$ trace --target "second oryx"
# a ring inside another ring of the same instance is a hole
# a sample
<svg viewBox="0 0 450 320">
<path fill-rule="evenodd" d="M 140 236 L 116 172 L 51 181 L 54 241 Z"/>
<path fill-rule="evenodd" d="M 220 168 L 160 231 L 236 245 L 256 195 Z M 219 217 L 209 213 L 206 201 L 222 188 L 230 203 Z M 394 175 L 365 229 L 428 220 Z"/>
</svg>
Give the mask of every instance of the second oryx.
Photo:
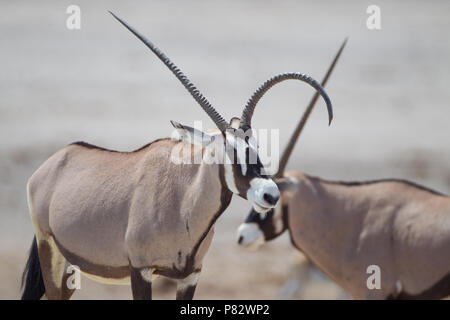
<svg viewBox="0 0 450 320">
<path fill-rule="evenodd" d="M 238 231 L 238 241 L 241 246 L 257 247 L 266 241 L 272 240 L 288 230 L 293 245 L 304 254 L 318 267 L 352 296 L 357 299 L 441 299 L 450 295 L 450 198 L 438 192 L 405 180 L 390 179 L 362 182 L 334 182 L 310 176 L 297 171 L 285 171 L 285 167 L 297 139 L 315 102 L 314 97 L 281 158 L 279 171 L 273 178 L 282 193 L 277 207 L 262 215 L 252 210 Z M 378 272 L 379 282 L 377 287 L 367 285 L 372 272 Z M 330 68 L 323 85 L 332 69 Z"/>
</svg>

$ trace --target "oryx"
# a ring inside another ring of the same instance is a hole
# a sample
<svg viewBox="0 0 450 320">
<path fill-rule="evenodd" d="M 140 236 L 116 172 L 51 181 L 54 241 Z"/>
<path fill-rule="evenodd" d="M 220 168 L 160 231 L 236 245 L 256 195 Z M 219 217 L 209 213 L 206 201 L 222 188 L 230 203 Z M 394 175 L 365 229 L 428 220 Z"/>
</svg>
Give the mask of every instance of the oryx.
<svg viewBox="0 0 450 320">
<path fill-rule="evenodd" d="M 345 290 L 357 299 L 439 299 L 450 295 L 450 198 L 442 194 L 408 181 L 391 179 L 363 182 L 331 182 L 296 171 L 286 172 L 284 170 L 295 143 L 314 103 L 313 98 L 282 156 L 278 173 L 272 177 L 277 184 L 282 195 L 276 207 L 263 215 L 252 210 L 243 224 L 238 228 L 238 241 L 240 245 L 256 248 L 266 241 L 271 240 L 288 230 L 292 244 L 303 253 L 317 266 Z M 379 288 L 367 283 L 376 280 L 370 276 L 379 276 L 380 284 Z M 332 66 L 322 85 L 324 86 Z"/>
<path fill-rule="evenodd" d="M 331 102 L 322 87 L 314 80 L 304 74 L 292 73 L 276 76 L 264 83 L 253 95 L 244 108 L 241 119 L 229 125 L 200 92 L 164 53 L 120 18 L 113 16 L 148 47 L 174 74 L 218 127 L 209 133 L 171 122 L 180 133 L 179 140 L 163 139 L 157 140 L 133 152 L 116 152 L 80 142 L 69 145 L 54 154 L 32 175 L 27 184 L 28 203 L 35 234 L 23 278 L 25 285 L 22 299 L 39 299 L 45 293 L 49 299 L 69 299 L 74 291 L 65 284 L 68 275 L 65 271 L 69 264 L 78 266 L 83 273 L 95 280 L 108 283 L 131 283 L 133 299 L 151 299 L 151 279 L 157 275 L 178 279 L 177 299 L 192 299 L 202 265 L 202 260 L 212 240 L 214 223 L 229 204 L 233 193 L 247 199 L 258 212 L 264 212 L 274 207 L 279 198 L 279 190 L 271 178 L 265 174 L 250 132 L 253 112 L 260 98 L 271 86 L 288 79 L 302 80 L 321 92 L 327 104 L 330 121 L 332 117 Z M 214 162 L 217 153 L 222 153 L 228 161 Z M 189 162 L 200 155 L 199 163 Z"/>
</svg>

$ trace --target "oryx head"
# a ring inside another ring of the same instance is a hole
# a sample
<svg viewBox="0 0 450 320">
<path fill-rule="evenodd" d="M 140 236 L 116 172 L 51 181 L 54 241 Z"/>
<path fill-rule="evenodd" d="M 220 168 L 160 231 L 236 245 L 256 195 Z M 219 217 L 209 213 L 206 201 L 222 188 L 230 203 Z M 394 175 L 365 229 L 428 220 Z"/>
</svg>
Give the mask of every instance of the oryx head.
<svg viewBox="0 0 450 320">
<path fill-rule="evenodd" d="M 110 13 L 148 47 L 174 74 L 202 108 L 215 123 L 220 132 L 218 135 L 211 135 L 187 126 L 172 122 L 174 126 L 179 132 L 182 139 L 187 142 L 194 143 L 199 142 L 205 147 L 213 146 L 223 152 L 226 160 L 223 164 L 226 187 L 232 192 L 248 200 L 257 212 L 264 213 L 275 207 L 280 195 L 278 188 L 270 176 L 266 175 L 262 164 L 259 158 L 256 142 L 252 134 L 251 121 L 255 107 L 260 99 L 272 86 L 285 80 L 292 79 L 303 81 L 314 87 L 326 101 L 329 114 L 329 122 L 332 118 L 332 108 L 330 100 L 320 84 L 308 76 L 300 73 L 284 73 L 271 78 L 255 91 L 245 106 L 240 119 L 235 118 L 229 123 L 223 118 L 193 84 L 168 57 L 141 34 L 118 17 Z"/>
<path fill-rule="evenodd" d="M 297 188 L 297 181 L 292 178 L 279 178 L 274 180 L 281 193 L 281 200 L 277 203 L 275 207 L 263 214 L 252 209 L 250 211 L 244 223 L 241 224 L 238 229 L 237 240 L 239 245 L 255 250 L 259 248 L 262 244 L 275 238 L 282 234 L 288 227 L 288 201 L 291 196 L 294 195 Z"/>
<path fill-rule="evenodd" d="M 274 207 L 280 196 L 278 188 L 269 175 L 265 173 L 263 165 L 258 155 L 258 149 L 256 141 L 251 130 L 244 130 L 235 124 L 240 122 L 238 118 L 233 118 L 229 126 L 222 130 L 216 133 L 204 132 L 194 128 L 177 123 L 172 120 L 172 125 L 177 129 L 180 139 L 188 143 L 204 147 L 204 157 L 200 160 L 219 164 L 223 170 L 223 178 L 226 188 L 233 193 L 247 199 L 257 211 L 263 213 Z M 209 156 L 209 160 L 204 159 Z"/>
<path fill-rule="evenodd" d="M 294 196 L 298 189 L 298 181 L 292 178 L 288 178 L 284 177 L 284 172 L 288 161 L 297 140 L 318 98 L 318 93 L 316 93 L 308 106 L 290 139 L 287 146 L 282 155 L 279 167 L 278 172 L 272 177 L 281 193 L 281 198 L 276 207 L 264 214 L 262 214 L 252 209 L 249 213 L 245 222 L 239 226 L 237 234 L 237 240 L 239 245 L 252 249 L 256 249 L 265 242 L 275 238 L 285 231 L 288 227 L 289 198 Z M 345 39 L 328 70 L 322 82 L 324 87 L 348 40 Z"/>
</svg>

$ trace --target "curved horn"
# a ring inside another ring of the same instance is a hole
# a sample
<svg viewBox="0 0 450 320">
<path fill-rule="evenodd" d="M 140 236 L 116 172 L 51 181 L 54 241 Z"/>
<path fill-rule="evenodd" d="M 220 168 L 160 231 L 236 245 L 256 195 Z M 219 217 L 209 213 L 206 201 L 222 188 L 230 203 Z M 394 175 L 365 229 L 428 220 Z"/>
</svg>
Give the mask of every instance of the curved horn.
<svg viewBox="0 0 450 320">
<path fill-rule="evenodd" d="M 150 49 L 170 70 L 178 79 L 202 108 L 209 116 L 214 122 L 221 131 L 225 131 L 229 126 L 229 125 L 214 108 L 204 96 L 200 92 L 194 85 L 170 59 L 152 43 L 136 30 L 114 14 L 110 11 L 109 11 L 114 18 L 116 19 L 130 31 Z"/>
<path fill-rule="evenodd" d="M 304 127 L 317 101 L 319 96 L 319 92 L 316 92 L 310 102 L 302 117 L 290 139 L 281 157 L 278 172 L 273 176 L 276 178 L 282 177 L 288 161 L 296 142 Z M 348 38 L 346 38 L 342 44 L 334 59 L 321 83 L 324 88 L 326 84 L 347 42 Z"/>
<path fill-rule="evenodd" d="M 247 125 L 250 126 L 254 110 L 257 104 L 264 94 L 273 86 L 283 81 L 288 80 L 299 80 L 307 83 L 317 90 L 324 99 L 327 105 L 328 112 L 329 116 L 329 124 L 331 124 L 333 114 L 331 102 L 326 92 L 318 82 L 307 75 L 299 73 L 284 73 L 275 76 L 269 79 L 254 92 L 252 96 L 247 103 L 243 111 L 241 119 L 241 126 L 243 127 Z"/>
</svg>

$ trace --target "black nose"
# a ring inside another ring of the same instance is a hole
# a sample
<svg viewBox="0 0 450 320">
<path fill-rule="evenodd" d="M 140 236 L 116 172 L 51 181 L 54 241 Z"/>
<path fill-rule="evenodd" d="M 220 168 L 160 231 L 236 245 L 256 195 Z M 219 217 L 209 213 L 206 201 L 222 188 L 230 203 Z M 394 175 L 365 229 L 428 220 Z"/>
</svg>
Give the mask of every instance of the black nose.
<svg viewBox="0 0 450 320">
<path fill-rule="evenodd" d="M 277 202 L 279 198 L 278 194 L 277 196 L 272 196 L 271 194 L 265 193 L 263 197 L 266 202 L 271 205 L 275 205 Z"/>
<path fill-rule="evenodd" d="M 240 236 L 238 240 L 238 244 L 241 244 L 243 240 L 243 236 Z"/>
</svg>

